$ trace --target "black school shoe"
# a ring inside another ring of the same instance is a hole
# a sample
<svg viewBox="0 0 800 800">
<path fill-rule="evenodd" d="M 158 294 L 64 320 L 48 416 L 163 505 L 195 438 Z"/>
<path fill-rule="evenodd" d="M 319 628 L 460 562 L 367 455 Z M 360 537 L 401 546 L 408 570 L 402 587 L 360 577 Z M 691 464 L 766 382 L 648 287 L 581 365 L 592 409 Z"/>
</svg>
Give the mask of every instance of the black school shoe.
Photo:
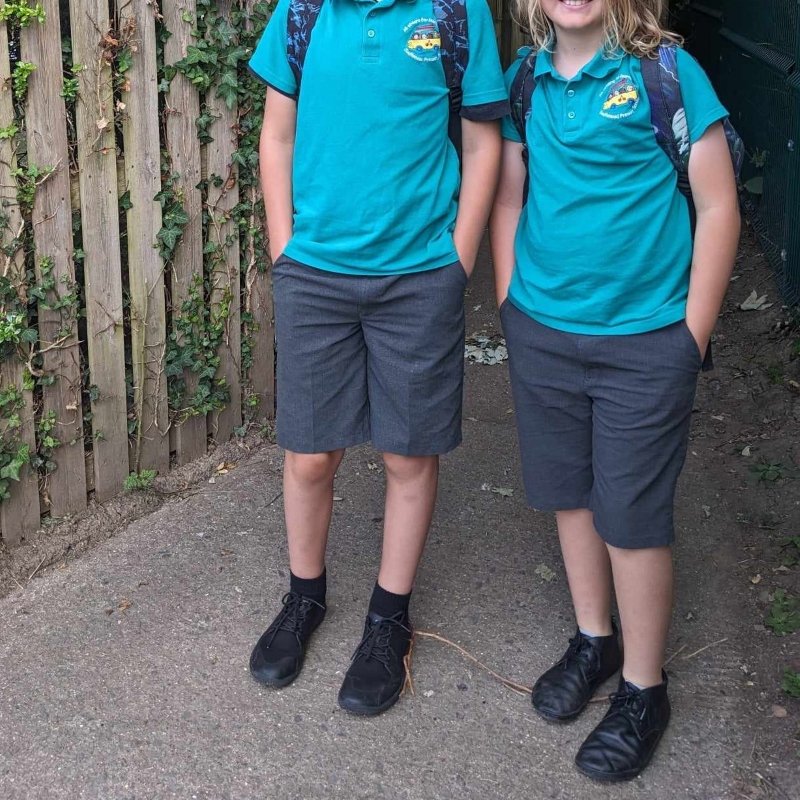
<svg viewBox="0 0 800 800">
<path fill-rule="evenodd" d="M 405 657 L 410 652 L 413 630 L 406 612 L 401 612 L 390 617 L 383 617 L 371 611 L 367 616 L 362 640 L 355 652 L 338 695 L 338 702 L 341 708 L 355 715 L 367 716 L 376 715 L 388 709 L 398 700 L 406 680 Z"/>
<path fill-rule="evenodd" d="M 612 695 L 610 708 L 603 719 L 581 746 L 575 760 L 576 766 L 583 774 L 597 781 L 608 782 L 626 781 L 637 777 L 649 763 L 669 722 L 671 710 L 667 692 L 667 676 L 663 673 L 663 683 L 641 690 L 626 681 L 621 677 L 618 692 Z"/>
<path fill-rule="evenodd" d="M 619 670 L 622 664 L 622 653 L 616 624 L 612 621 L 613 634 L 602 637 L 588 637 L 577 630 L 575 636 L 570 639 L 568 648 L 563 657 L 540 677 L 533 686 L 531 698 L 534 709 L 548 722 L 565 722 L 575 718 L 585 709 L 597 688 L 606 680 Z"/>
<path fill-rule="evenodd" d="M 272 623 L 259 639 L 252 652 L 249 664 L 251 674 L 257 681 L 275 688 L 281 688 L 293 682 L 301 671 L 308 643 L 313 632 L 323 620 L 326 612 L 326 606 L 308 597 L 289 591 L 282 599 L 283 608 Z"/>
</svg>

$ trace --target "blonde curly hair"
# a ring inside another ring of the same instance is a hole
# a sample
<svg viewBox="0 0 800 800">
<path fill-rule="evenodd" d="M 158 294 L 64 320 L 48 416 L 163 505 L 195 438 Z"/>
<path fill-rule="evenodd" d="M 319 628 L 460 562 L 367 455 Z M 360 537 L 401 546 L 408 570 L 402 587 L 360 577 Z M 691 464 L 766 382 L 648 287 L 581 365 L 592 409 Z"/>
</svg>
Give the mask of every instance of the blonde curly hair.
<svg viewBox="0 0 800 800">
<path fill-rule="evenodd" d="M 660 44 L 667 43 L 682 44 L 682 37 L 667 30 L 661 23 L 668 5 L 667 0 L 605 0 L 604 29 L 606 33 L 605 48 L 606 52 L 612 53 L 620 50 L 640 58 L 653 57 Z M 519 25 L 529 33 L 534 49 L 552 49 L 556 38 L 553 25 L 542 9 L 541 0 L 515 0 L 514 16 Z"/>
</svg>

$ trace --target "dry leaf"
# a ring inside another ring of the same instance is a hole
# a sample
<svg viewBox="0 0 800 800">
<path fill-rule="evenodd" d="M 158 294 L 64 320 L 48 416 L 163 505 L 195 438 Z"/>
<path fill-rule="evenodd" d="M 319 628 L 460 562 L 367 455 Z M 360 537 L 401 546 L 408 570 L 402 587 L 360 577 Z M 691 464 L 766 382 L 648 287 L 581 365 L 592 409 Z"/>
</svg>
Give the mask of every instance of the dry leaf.
<svg viewBox="0 0 800 800">
<path fill-rule="evenodd" d="M 540 564 L 534 571 L 535 573 L 548 583 L 553 581 L 556 577 L 556 573 L 550 568 L 544 564 Z"/>
<path fill-rule="evenodd" d="M 776 718 L 783 718 L 787 717 L 788 713 L 786 708 L 782 706 L 778 705 L 772 705 L 772 716 Z"/>
<path fill-rule="evenodd" d="M 756 574 L 750 578 L 750 582 L 755 585 L 761 582 L 762 578 L 762 574 Z"/>
<path fill-rule="evenodd" d="M 739 306 L 740 309 L 745 311 L 750 310 L 765 310 L 774 304 L 767 302 L 767 295 L 759 296 L 756 290 L 753 290 L 750 294 Z"/>
<path fill-rule="evenodd" d="M 741 455 L 745 457 L 749 457 L 751 454 L 751 446 L 747 445 L 741 452 Z"/>
<path fill-rule="evenodd" d="M 118 604 L 117 608 L 120 612 L 124 612 L 132 606 L 132 602 L 127 598 L 123 598 Z"/>
<path fill-rule="evenodd" d="M 514 490 L 511 488 L 503 487 L 499 487 L 493 486 L 487 483 L 483 483 L 480 490 L 491 492 L 500 495 L 504 497 L 509 497 L 514 494 Z"/>
</svg>

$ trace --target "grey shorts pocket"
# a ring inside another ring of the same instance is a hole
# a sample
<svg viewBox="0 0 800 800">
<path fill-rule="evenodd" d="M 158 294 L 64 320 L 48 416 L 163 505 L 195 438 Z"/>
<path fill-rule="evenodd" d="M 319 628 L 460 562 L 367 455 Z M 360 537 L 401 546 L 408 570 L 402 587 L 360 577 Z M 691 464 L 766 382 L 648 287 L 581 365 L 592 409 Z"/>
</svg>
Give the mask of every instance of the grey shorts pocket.
<svg viewBox="0 0 800 800">
<path fill-rule="evenodd" d="M 688 344 L 691 354 L 696 362 L 698 371 L 701 367 L 703 362 L 703 356 L 700 352 L 697 342 L 694 337 L 685 320 L 684 320 L 679 323 L 678 327 Z"/>
</svg>

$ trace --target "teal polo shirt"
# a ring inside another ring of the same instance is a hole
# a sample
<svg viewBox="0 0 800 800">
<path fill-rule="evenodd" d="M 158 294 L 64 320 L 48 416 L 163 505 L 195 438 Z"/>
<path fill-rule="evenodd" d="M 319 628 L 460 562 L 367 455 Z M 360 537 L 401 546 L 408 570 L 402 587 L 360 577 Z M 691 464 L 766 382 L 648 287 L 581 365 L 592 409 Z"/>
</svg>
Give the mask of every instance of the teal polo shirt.
<svg viewBox="0 0 800 800">
<path fill-rule="evenodd" d="M 306 55 L 298 101 L 292 183 L 294 210 L 293 235 L 284 252 L 288 257 L 316 268 L 352 275 L 401 274 L 438 268 L 457 260 L 453 239 L 461 171 L 457 154 L 448 137 L 449 97 L 438 47 L 438 31 L 431 0 L 324 0 Z M 490 13 L 486 0 L 467 0 L 469 59 L 463 78 L 462 117 L 475 120 L 500 119 L 510 111 Z M 290 0 L 280 0 L 249 64 L 254 72 L 277 91 L 295 97 L 298 88 L 287 60 L 287 16 Z"/>
<path fill-rule="evenodd" d="M 675 168 L 655 140 L 651 122 L 651 112 L 638 58 L 626 54 L 607 59 L 601 50 L 574 78 L 567 80 L 555 70 L 550 52 L 542 51 L 537 58 L 535 72 L 537 83 L 525 132 L 529 147 L 529 197 L 521 215 L 515 241 L 515 267 L 508 296 L 513 304 L 543 325 L 578 334 L 634 334 L 657 329 L 684 319 L 693 247 L 687 200 L 678 192 Z M 677 58 L 690 140 L 695 143 L 711 125 L 727 116 L 704 72 L 692 57 L 680 50 Z M 503 123 L 503 137 L 516 142 L 520 138 L 509 116 Z M 505 73 L 509 88 L 522 58 Z"/>
</svg>

